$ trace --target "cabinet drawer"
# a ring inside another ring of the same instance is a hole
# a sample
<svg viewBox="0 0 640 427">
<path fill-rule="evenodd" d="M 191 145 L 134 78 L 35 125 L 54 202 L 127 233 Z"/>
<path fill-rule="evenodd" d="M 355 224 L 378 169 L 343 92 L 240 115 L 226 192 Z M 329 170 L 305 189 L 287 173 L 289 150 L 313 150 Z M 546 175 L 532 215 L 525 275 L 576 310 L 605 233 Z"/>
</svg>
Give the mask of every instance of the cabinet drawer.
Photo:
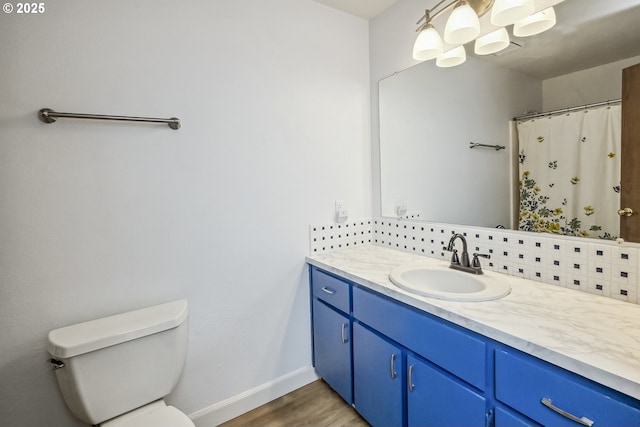
<svg viewBox="0 0 640 427">
<path fill-rule="evenodd" d="M 487 384 L 486 377 L 486 345 L 484 341 L 459 328 L 436 319 L 429 315 L 355 286 L 353 292 L 353 317 L 389 337 L 418 354 L 481 390 L 485 390 Z"/>
<path fill-rule="evenodd" d="M 311 272 L 312 287 L 314 296 L 324 301 L 334 307 L 346 313 L 350 313 L 350 298 L 349 291 L 350 285 L 346 282 L 340 280 L 324 272 L 312 267 Z"/>
<path fill-rule="evenodd" d="M 505 351 L 496 351 L 495 369 L 496 383 L 496 398 L 525 415 L 545 426 L 564 427 L 575 427 L 580 425 L 543 404 L 542 398 L 550 400 L 552 405 L 578 418 L 584 417 L 592 421 L 594 426 L 640 426 L 640 402 L 624 396 L 569 372 L 532 357 Z"/>
</svg>

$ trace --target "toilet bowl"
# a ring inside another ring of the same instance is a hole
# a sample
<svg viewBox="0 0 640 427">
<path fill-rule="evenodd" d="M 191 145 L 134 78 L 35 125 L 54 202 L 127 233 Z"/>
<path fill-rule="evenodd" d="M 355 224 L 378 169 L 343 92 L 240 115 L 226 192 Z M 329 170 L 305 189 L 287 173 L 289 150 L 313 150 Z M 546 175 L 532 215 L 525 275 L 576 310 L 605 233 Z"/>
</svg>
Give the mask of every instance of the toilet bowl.
<svg viewBox="0 0 640 427">
<path fill-rule="evenodd" d="M 161 400 L 148 405 L 120 416 L 110 421 L 100 424 L 101 427 L 193 427 L 194 425 L 187 415 L 181 412 L 173 406 L 168 406 Z"/>
<path fill-rule="evenodd" d="M 186 357 L 188 326 L 188 307 L 186 299 L 168 303 L 103 318 L 65 327 L 51 331 L 48 337 L 48 351 L 51 355 L 50 363 L 55 372 L 60 390 L 70 411 L 84 423 L 105 427 L 195 427 L 189 417 L 174 407 L 166 405 L 163 399 L 173 390 L 181 375 Z"/>
</svg>

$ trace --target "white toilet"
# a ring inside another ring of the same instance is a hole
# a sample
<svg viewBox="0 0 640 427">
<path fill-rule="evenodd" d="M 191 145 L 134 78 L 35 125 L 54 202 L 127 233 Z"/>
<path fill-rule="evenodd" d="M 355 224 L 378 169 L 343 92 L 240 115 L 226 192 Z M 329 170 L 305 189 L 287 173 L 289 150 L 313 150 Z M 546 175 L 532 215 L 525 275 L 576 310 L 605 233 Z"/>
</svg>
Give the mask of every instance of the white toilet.
<svg viewBox="0 0 640 427">
<path fill-rule="evenodd" d="M 59 386 L 65 401 L 72 413 L 85 423 L 107 427 L 194 427 L 192 421 L 176 408 L 166 405 L 163 399 L 175 386 L 182 372 L 186 356 L 188 324 L 188 308 L 186 299 L 65 327 L 51 331 L 48 338 L 48 350 L 52 357 L 50 362 L 55 370 Z"/>
</svg>

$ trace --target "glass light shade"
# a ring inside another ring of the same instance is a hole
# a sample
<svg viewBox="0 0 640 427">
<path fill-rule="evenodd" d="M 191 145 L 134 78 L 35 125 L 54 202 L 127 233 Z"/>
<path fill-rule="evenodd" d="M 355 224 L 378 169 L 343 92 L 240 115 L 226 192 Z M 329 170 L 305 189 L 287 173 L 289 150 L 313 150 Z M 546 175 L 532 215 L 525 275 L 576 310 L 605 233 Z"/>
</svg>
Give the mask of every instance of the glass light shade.
<svg viewBox="0 0 640 427">
<path fill-rule="evenodd" d="M 498 52 L 509 46 L 510 42 L 509 36 L 507 31 L 504 27 L 478 38 L 475 42 L 474 52 L 478 55 L 486 55 Z"/>
<path fill-rule="evenodd" d="M 502 27 L 510 25 L 520 20 L 525 18 L 533 13 L 535 9 L 534 0 L 495 0 L 491 14 L 491 22 L 493 25 Z"/>
<path fill-rule="evenodd" d="M 436 66 L 444 68 L 453 67 L 461 64 L 466 61 L 466 52 L 463 45 L 453 49 L 446 52 L 439 56 L 436 60 Z"/>
<path fill-rule="evenodd" d="M 427 60 L 435 58 L 443 53 L 443 46 L 441 37 L 431 24 L 428 24 L 419 34 L 415 42 L 413 50 L 413 58 L 417 60 Z"/>
<path fill-rule="evenodd" d="M 468 3 L 463 0 L 458 3 L 452 12 L 445 26 L 444 39 L 448 44 L 464 44 L 476 38 L 480 32 L 480 26 L 478 16 Z"/>
<path fill-rule="evenodd" d="M 543 32 L 553 27 L 556 23 L 556 15 L 553 6 L 516 22 L 514 25 L 513 32 L 516 37 L 523 37 L 532 36 Z"/>
</svg>

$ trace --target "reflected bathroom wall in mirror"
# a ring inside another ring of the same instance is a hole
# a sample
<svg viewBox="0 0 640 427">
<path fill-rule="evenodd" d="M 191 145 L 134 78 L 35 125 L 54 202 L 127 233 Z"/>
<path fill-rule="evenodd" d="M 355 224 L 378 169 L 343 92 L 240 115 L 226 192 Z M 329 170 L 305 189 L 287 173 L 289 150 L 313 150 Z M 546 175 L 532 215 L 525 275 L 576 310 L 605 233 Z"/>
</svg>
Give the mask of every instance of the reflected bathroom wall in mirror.
<svg viewBox="0 0 640 427">
<path fill-rule="evenodd" d="M 556 6 L 558 25 L 546 33 L 523 41 L 523 47 L 498 56 L 472 57 L 460 67 L 441 69 L 427 61 L 379 81 L 381 205 L 382 215 L 396 217 L 403 215 L 431 221 L 475 226 L 517 228 L 518 181 L 517 160 L 518 151 L 512 118 L 530 111 L 543 111 L 620 98 L 621 70 L 640 61 L 640 27 L 636 24 L 640 18 L 640 6 L 637 1 L 604 2 L 593 0 L 566 0 Z M 508 149 L 498 151 L 487 148 L 469 149 L 469 142 L 504 146 Z"/>
<path fill-rule="evenodd" d="M 470 58 L 469 66 L 446 69 L 431 67 L 432 63 L 423 63 L 381 81 L 379 86 L 380 100 L 381 182 L 383 216 L 398 216 L 405 205 L 407 215 L 440 222 L 493 227 L 500 225 L 507 227 L 512 223 L 510 207 L 513 197 L 512 160 L 514 153 L 508 119 L 523 111 L 541 109 L 542 81 L 523 74 Z M 505 146 L 504 150 L 485 148 L 470 149 L 469 142 Z"/>
</svg>

